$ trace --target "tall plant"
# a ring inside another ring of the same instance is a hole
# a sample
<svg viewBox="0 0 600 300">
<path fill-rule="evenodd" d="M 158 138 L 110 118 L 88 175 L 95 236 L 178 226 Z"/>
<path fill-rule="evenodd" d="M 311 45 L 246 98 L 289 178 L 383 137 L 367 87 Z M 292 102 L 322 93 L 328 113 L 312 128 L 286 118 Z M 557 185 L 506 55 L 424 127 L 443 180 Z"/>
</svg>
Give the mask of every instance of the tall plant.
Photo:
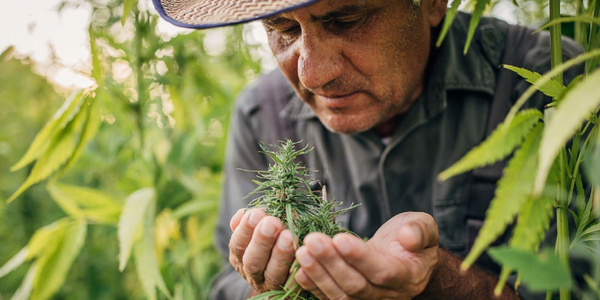
<svg viewBox="0 0 600 300">
<path fill-rule="evenodd" d="M 50 299 L 64 284 L 72 265 L 86 244 L 92 243 L 90 234 L 108 233 L 110 239 L 119 240 L 118 269 L 136 277 L 141 288 L 130 287 L 129 297 L 154 299 L 165 297 L 171 299 L 207 299 L 209 280 L 219 268 L 219 257 L 212 245 L 212 236 L 216 213 L 225 129 L 232 100 L 245 84 L 261 71 L 260 62 L 251 58 L 251 48 L 243 40 L 243 26 L 225 30 L 227 47 L 218 55 L 210 54 L 205 48 L 203 31 L 182 34 L 170 39 L 161 37 L 157 33 L 158 17 L 143 9 L 132 0 L 110 2 L 101 5 L 91 1 L 94 11 L 89 31 L 92 59 L 90 77 L 96 82 L 93 87 L 73 93 L 39 132 L 27 151 L 11 170 L 17 170 L 33 164 L 28 177 L 8 200 L 9 206 L 34 184 L 45 181 L 50 196 L 65 213 L 65 217 L 37 230 L 25 247 L 0 268 L 0 279 L 29 260 L 31 265 L 13 299 Z M 135 268 L 129 267 L 131 258 L 135 259 Z"/>
<path fill-rule="evenodd" d="M 532 290 L 546 291 L 550 300 L 552 291 L 559 290 L 561 300 L 570 299 L 573 286 L 569 263 L 569 255 L 574 247 L 581 247 L 592 253 L 596 264 L 600 266 L 600 164 L 600 131 L 598 127 L 600 104 L 600 72 L 597 68 L 600 56 L 600 37 L 598 33 L 600 1 L 591 0 L 586 9 L 582 2 L 578 5 L 577 16 L 561 17 L 561 0 L 548 0 L 549 22 L 540 29 L 550 28 L 552 70 L 543 75 L 513 66 L 504 65 L 533 84 L 515 103 L 504 122 L 481 144 L 439 176 L 443 180 L 461 173 L 497 162 L 514 153 L 505 169 L 487 213 L 486 220 L 471 251 L 462 265 L 463 270 L 469 268 L 475 261 L 507 228 L 516 219 L 516 224 L 508 246 L 492 248 L 487 253 L 503 266 L 496 291 L 500 293 L 509 275 L 516 271 L 520 280 Z M 576 22 L 576 38 L 583 42 L 586 52 L 566 62 L 562 63 L 561 24 L 567 22 Z M 538 90 L 554 100 L 544 112 L 532 109 L 520 110 L 523 105 Z M 554 213 L 556 213 L 557 232 L 554 252 L 540 249 L 541 244 L 549 228 Z M 567 86 L 563 84 L 562 72 L 580 63 L 586 63 L 585 73 Z M 475 28 L 489 1 L 485 0 L 475 0 L 475 7 L 471 21 L 468 41 L 471 41 Z M 585 274 L 589 289 L 600 299 L 599 285 L 600 273 Z M 455 0 L 448 13 L 438 44 L 440 44 L 460 4 L 460 0 Z M 574 236 L 570 234 L 569 221 L 571 217 L 576 225 Z M 586 191 L 584 184 L 584 173 L 591 188 Z"/>
</svg>

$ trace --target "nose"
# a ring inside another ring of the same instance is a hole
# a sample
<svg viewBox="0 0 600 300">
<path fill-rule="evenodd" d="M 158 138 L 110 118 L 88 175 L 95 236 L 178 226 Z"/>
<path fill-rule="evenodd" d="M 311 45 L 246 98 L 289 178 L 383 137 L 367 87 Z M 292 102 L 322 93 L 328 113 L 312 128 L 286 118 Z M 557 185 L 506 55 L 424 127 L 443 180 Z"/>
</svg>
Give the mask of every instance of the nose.
<svg viewBox="0 0 600 300">
<path fill-rule="evenodd" d="M 343 57 L 340 45 L 334 37 L 329 36 L 325 33 L 321 32 L 316 32 L 304 31 L 301 36 L 301 41 L 299 44 L 298 71 L 299 80 L 304 87 L 310 90 L 315 90 L 320 88 L 332 81 L 341 76 L 343 72 Z"/>
</svg>

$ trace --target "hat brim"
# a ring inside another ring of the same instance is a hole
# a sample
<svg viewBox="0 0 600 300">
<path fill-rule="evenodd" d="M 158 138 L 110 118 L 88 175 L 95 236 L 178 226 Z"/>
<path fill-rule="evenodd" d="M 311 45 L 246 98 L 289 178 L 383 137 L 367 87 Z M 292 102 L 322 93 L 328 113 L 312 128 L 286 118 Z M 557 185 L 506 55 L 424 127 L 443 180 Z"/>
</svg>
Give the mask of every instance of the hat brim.
<svg viewBox="0 0 600 300">
<path fill-rule="evenodd" d="M 258 0 L 247 1 L 241 0 L 226 1 L 212 0 L 152 0 L 155 7 L 159 15 L 164 19 L 175 26 L 194 29 L 204 29 L 244 23 L 273 16 L 283 12 L 289 11 L 313 4 L 320 0 L 270 0 L 272 1 Z M 214 3 L 225 3 L 220 6 Z"/>
</svg>

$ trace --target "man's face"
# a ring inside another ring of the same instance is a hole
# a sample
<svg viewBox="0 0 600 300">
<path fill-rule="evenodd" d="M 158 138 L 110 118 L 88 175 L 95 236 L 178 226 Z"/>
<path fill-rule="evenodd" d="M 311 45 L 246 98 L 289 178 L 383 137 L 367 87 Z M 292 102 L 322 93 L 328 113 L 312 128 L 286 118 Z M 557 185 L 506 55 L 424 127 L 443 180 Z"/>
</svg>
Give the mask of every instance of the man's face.
<svg viewBox="0 0 600 300">
<path fill-rule="evenodd" d="M 281 69 L 302 99 L 313 109 L 323 124 L 332 131 L 349 134 L 364 131 L 378 126 L 398 115 L 404 113 L 422 92 L 425 71 L 430 49 L 430 29 L 433 24 L 426 8 L 412 8 L 408 0 L 323 0 L 313 5 L 269 18 L 263 21 L 268 34 L 270 46 Z"/>
</svg>

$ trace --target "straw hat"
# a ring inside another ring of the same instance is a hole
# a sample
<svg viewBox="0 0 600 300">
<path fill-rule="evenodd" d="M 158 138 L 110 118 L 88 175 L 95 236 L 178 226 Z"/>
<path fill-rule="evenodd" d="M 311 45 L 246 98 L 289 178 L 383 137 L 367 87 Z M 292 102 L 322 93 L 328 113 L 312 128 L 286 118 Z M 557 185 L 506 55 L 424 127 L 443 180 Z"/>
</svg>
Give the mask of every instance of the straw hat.
<svg viewBox="0 0 600 300">
<path fill-rule="evenodd" d="M 319 0 L 152 0 L 160 16 L 169 22 L 177 26 L 196 29 L 216 27 L 247 22 L 271 16 L 282 12 L 291 10 L 314 3 Z"/>
</svg>

